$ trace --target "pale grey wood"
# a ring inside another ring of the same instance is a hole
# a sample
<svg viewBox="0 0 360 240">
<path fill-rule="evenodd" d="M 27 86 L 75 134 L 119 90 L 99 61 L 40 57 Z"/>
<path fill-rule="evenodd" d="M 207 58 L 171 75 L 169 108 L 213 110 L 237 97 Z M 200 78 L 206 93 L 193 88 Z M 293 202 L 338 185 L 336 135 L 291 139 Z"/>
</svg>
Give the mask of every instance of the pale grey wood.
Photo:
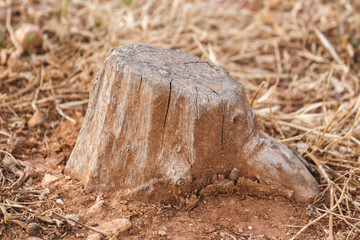
<svg viewBox="0 0 360 240">
<path fill-rule="evenodd" d="M 161 200 L 173 200 L 180 196 L 196 193 L 210 184 L 214 175 L 221 174 L 228 178 L 231 170 L 237 168 L 240 176 L 255 180 L 272 187 L 277 186 L 291 191 L 291 196 L 300 201 L 306 201 L 315 197 L 319 190 L 317 182 L 308 171 L 298 156 L 282 144 L 262 132 L 256 122 L 255 115 L 248 102 L 243 85 L 229 77 L 228 70 L 183 52 L 140 44 L 133 44 L 112 49 L 93 83 L 88 109 L 76 144 L 66 167 L 67 172 L 83 181 L 88 188 L 114 191 L 120 196 L 143 196 Z"/>
</svg>

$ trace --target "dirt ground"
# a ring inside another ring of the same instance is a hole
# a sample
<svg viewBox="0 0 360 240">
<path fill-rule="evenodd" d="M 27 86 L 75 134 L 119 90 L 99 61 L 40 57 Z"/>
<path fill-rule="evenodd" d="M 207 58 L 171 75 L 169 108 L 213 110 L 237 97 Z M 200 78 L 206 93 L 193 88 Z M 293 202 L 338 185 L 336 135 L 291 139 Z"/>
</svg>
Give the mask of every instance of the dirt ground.
<svg viewBox="0 0 360 240">
<path fill-rule="evenodd" d="M 95 232 L 89 229 L 118 218 L 130 219 L 132 226 L 114 239 L 292 239 L 326 239 L 335 240 L 360 239 L 360 71 L 360 6 L 358 1 L 283 0 L 211 0 L 158 0 L 61 0 L 0 0 L 0 160 L 0 239 L 86 239 Z M 278 196 L 264 199 L 239 193 L 219 194 L 202 198 L 189 210 L 167 204 L 138 202 L 130 200 L 117 200 L 109 194 L 84 190 L 83 184 L 64 174 L 64 168 L 76 141 L 87 107 L 89 88 L 109 49 L 126 43 L 142 43 L 182 50 L 227 68 L 234 79 L 242 83 L 264 131 L 301 154 L 314 170 L 314 175 L 320 184 L 322 192 L 314 202 L 302 205 Z M 35 26 L 37 33 L 21 39 L 27 25 Z M 36 34 L 42 37 L 42 44 L 30 46 L 36 42 Z M 64 217 L 78 218 L 78 223 L 64 219 Z M 305 226 L 307 226 L 301 234 L 295 235 Z"/>
<path fill-rule="evenodd" d="M 64 175 L 65 164 L 75 143 L 84 115 L 85 108 L 81 108 L 72 115 L 78 122 L 74 124 L 63 120 L 57 120 L 44 124 L 54 126 L 53 129 L 40 126 L 34 129 L 22 131 L 19 135 L 26 136 L 26 139 L 34 138 L 29 149 L 25 143 L 23 151 L 32 153 L 22 163 L 33 171 L 30 178 L 26 183 L 36 189 L 49 188 L 49 193 L 46 199 L 68 214 L 76 214 L 82 222 L 95 227 L 112 219 L 123 218 L 129 218 L 133 224 L 130 230 L 120 235 L 118 239 L 288 239 L 310 220 L 312 208 L 307 205 L 300 205 L 281 197 L 273 197 L 269 199 L 264 199 L 238 194 L 222 194 L 202 198 L 196 207 L 190 211 L 181 209 L 177 206 L 158 204 L 149 204 L 128 200 L 119 201 L 99 192 L 91 192 L 85 191 L 81 183 L 76 180 Z M 61 229 L 55 232 L 58 237 L 66 233 L 61 239 L 85 239 L 94 232 L 85 228 L 74 228 L 70 229 Z M 302 239 L 323 239 L 326 235 L 323 229 L 319 229 L 315 226 L 299 237 Z M 27 233 L 17 228 L 15 235 L 11 235 L 11 229 L 7 229 L 3 236 L 10 235 L 4 239 L 27 239 Z M 40 183 L 46 173 L 59 178 L 54 182 L 45 186 Z M 95 203 L 97 198 L 105 201 L 102 207 L 96 211 L 89 211 Z M 42 142 L 45 131 L 48 138 L 47 146 Z M 44 235 L 44 239 L 52 238 L 50 232 Z M 55 203 L 57 199 L 61 199 L 65 205 Z"/>
</svg>

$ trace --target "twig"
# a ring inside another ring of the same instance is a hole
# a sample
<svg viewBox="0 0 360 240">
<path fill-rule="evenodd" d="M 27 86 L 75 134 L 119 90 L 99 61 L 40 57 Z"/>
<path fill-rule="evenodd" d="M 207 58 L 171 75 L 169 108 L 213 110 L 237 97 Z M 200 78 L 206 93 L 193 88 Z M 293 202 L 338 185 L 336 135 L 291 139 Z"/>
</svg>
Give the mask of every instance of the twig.
<svg viewBox="0 0 360 240">
<path fill-rule="evenodd" d="M 30 208 L 17 203 L 15 204 L 7 204 L 3 203 L 2 205 L 10 207 L 12 207 L 24 209 L 31 213 L 35 213 L 33 212 L 35 211 Z"/>
<path fill-rule="evenodd" d="M 322 164 L 313 153 L 307 153 L 306 152 L 305 157 L 308 157 L 314 162 L 318 169 L 320 174 L 323 176 L 329 185 L 335 184 L 330 178 L 326 171 L 325 170 Z"/>
<path fill-rule="evenodd" d="M 303 131 L 311 133 L 318 135 L 324 135 L 322 136 L 328 138 L 333 139 L 338 139 L 339 137 L 338 135 L 326 133 L 321 132 L 315 129 L 312 129 L 297 125 L 290 123 L 284 121 L 278 120 L 278 123 L 282 125 L 286 126 Z M 360 140 L 356 139 L 355 137 L 351 136 L 350 139 L 354 142 L 358 144 L 360 147 Z"/>
<path fill-rule="evenodd" d="M 36 100 L 37 100 L 40 89 L 39 86 L 37 89 L 36 87 L 35 95 L 33 101 L 32 100 L 31 105 L 35 112 L 38 112 L 39 110 L 36 105 Z"/>
<path fill-rule="evenodd" d="M 65 109 L 63 108 L 67 109 L 74 106 L 78 106 L 81 105 L 86 104 L 90 101 L 87 99 L 83 100 L 69 102 L 58 104 L 58 105 L 61 109 Z"/>
<path fill-rule="evenodd" d="M 282 74 L 283 73 L 281 61 L 281 57 L 279 47 L 278 40 L 274 40 L 273 43 L 274 50 L 275 56 L 277 67 L 277 72 L 278 74 Z"/>
<path fill-rule="evenodd" d="M 207 52 L 199 40 L 195 34 L 191 36 L 193 37 L 193 39 L 201 51 L 208 60 L 210 60 L 209 54 Z"/>
<path fill-rule="evenodd" d="M 30 174 L 28 172 L 24 172 L 18 169 L 15 165 L 12 165 L 8 167 L 11 172 L 12 172 L 19 177 L 17 181 L 12 184 L 9 188 L 10 189 L 12 189 L 20 187 L 24 181 L 28 178 Z"/>
<path fill-rule="evenodd" d="M 272 120 L 275 126 L 281 135 L 282 138 L 285 138 L 285 136 L 280 126 L 279 125 L 275 116 L 273 113 L 272 109 L 271 100 L 276 90 L 279 83 L 279 79 L 277 79 L 275 84 L 274 87 L 274 88 L 269 98 L 269 106 L 270 114 L 272 118 Z"/>
<path fill-rule="evenodd" d="M 7 31 L 9 32 L 10 38 L 12 42 L 16 49 L 15 56 L 16 57 L 20 56 L 23 50 L 19 43 L 18 42 L 15 36 L 14 30 L 13 29 L 11 25 L 11 19 L 12 11 L 11 7 L 12 3 L 12 0 L 7 0 L 6 3 L 7 3 L 7 7 L 6 24 Z"/>
<path fill-rule="evenodd" d="M 329 74 L 328 75 L 327 80 L 325 85 L 325 89 L 323 91 L 323 99 L 322 103 L 323 103 L 322 105 L 324 116 L 325 121 L 326 123 L 328 119 L 326 118 L 328 117 L 326 107 L 326 103 L 325 105 L 326 101 L 327 93 L 331 78 L 333 74 L 334 68 L 335 67 L 332 67 Z"/>
<path fill-rule="evenodd" d="M 334 58 L 337 63 L 343 66 L 345 66 L 345 65 L 342 61 L 339 56 L 336 52 L 334 48 L 324 35 L 315 27 L 314 30 L 315 34 L 316 34 L 320 41 L 323 45 L 330 53 L 333 58 Z M 347 67 L 346 68 L 347 70 Z"/>
<path fill-rule="evenodd" d="M 334 213 L 330 212 L 329 219 L 329 240 L 333 240 L 333 214 Z M 332 209 L 334 205 L 334 190 L 333 186 L 330 186 L 330 192 L 329 190 L 330 198 L 330 209 Z"/>
<path fill-rule="evenodd" d="M 265 84 L 264 80 L 262 83 L 261 81 L 261 83 L 252 97 L 250 101 L 250 105 L 253 107 L 254 102 L 257 96 Z"/>
<path fill-rule="evenodd" d="M 22 222 L 24 221 L 16 220 L 10 220 L 11 222 L 16 224 L 20 226 L 21 228 L 25 229 L 26 227 L 26 223 Z"/>
<path fill-rule="evenodd" d="M 12 135 L 4 131 L 0 130 L 0 135 L 2 135 L 6 136 L 10 138 L 11 136 Z"/>
<path fill-rule="evenodd" d="M 59 106 L 60 105 L 56 105 L 55 108 L 60 115 L 66 119 L 74 123 L 76 123 L 76 120 L 65 114 Z"/>
<path fill-rule="evenodd" d="M 78 224 L 91 230 L 101 234 L 105 236 L 106 236 L 110 235 L 105 231 L 89 226 L 73 219 L 70 219 L 53 211 L 52 212 L 53 214 L 67 221 L 72 221 Z"/>
<path fill-rule="evenodd" d="M 342 109 L 341 105 L 340 107 L 334 115 L 323 131 L 320 137 L 315 145 L 315 149 L 314 147 L 312 151 L 313 152 L 319 147 L 322 142 L 324 136 L 328 129 L 336 118 L 338 114 L 339 114 Z"/>
<path fill-rule="evenodd" d="M 5 153 L 6 155 L 2 160 L 3 163 L 6 168 L 17 176 L 19 177 L 17 181 L 12 184 L 9 188 L 10 189 L 16 188 L 20 186 L 26 180 L 30 174 L 27 172 L 24 173 L 24 172 L 20 170 L 15 166 L 19 166 L 19 164 L 15 158 L 10 153 L 6 151 L 0 150 L 1 153 Z M 15 146 L 10 146 L 13 147 Z"/>
<path fill-rule="evenodd" d="M 11 220 L 11 216 L 10 215 L 7 211 L 3 204 L 0 204 L 0 208 L 3 214 L 4 218 L 4 222 L 7 223 Z"/>
<path fill-rule="evenodd" d="M 19 164 L 15 158 L 14 158 L 12 154 L 6 151 L 2 150 L 0 150 L 0 153 L 3 153 L 7 155 L 11 158 L 14 163 L 14 164 L 19 165 Z"/>
</svg>

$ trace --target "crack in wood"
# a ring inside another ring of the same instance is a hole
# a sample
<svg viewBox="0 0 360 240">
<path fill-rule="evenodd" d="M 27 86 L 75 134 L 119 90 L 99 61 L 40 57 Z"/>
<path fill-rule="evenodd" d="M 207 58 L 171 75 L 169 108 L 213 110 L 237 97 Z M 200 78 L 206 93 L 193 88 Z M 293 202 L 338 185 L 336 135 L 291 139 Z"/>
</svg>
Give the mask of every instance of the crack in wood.
<svg viewBox="0 0 360 240">
<path fill-rule="evenodd" d="M 220 94 L 213 89 L 211 87 L 210 90 L 214 93 L 220 98 L 221 102 L 222 115 L 221 132 L 221 141 L 222 149 L 224 149 L 224 129 L 225 113 L 225 107 L 224 100 L 222 99 Z"/>
<path fill-rule="evenodd" d="M 141 74 L 140 76 L 140 84 L 139 85 L 138 92 L 140 92 L 143 80 L 143 76 Z"/>
<path fill-rule="evenodd" d="M 221 99 L 222 105 L 222 112 L 223 112 L 221 128 L 221 141 L 222 149 L 224 149 L 224 129 L 225 113 L 225 105 L 223 99 Z"/>
<path fill-rule="evenodd" d="M 167 104 L 165 115 L 163 127 L 162 145 L 163 145 L 164 137 L 166 129 L 166 126 L 168 114 L 170 106 L 171 97 L 172 91 L 172 81 L 174 80 L 171 80 L 169 84 L 169 92 Z"/>
<path fill-rule="evenodd" d="M 171 98 L 172 88 L 172 79 L 169 84 L 169 93 L 167 105 L 165 116 L 164 121 L 164 128 L 165 130 L 167 119 L 167 118 L 169 110 Z"/>
<path fill-rule="evenodd" d="M 198 99 L 199 93 L 197 88 L 195 84 L 194 86 L 195 90 L 196 90 L 195 105 L 197 116 L 197 118 L 199 118 L 199 114 Z"/>
</svg>

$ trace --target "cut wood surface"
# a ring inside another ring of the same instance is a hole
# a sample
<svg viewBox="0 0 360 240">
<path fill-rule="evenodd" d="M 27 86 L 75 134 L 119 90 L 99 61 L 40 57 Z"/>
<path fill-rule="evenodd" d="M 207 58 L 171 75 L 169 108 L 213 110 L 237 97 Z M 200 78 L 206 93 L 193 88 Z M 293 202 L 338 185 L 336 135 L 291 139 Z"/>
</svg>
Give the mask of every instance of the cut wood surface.
<svg viewBox="0 0 360 240">
<path fill-rule="evenodd" d="M 235 191 L 249 192 L 254 194 L 254 188 L 266 194 L 282 195 L 303 202 L 314 198 L 319 192 L 318 184 L 306 168 L 304 160 L 285 146 L 263 132 L 257 124 L 255 115 L 248 102 L 243 85 L 231 78 L 227 70 L 189 54 L 183 52 L 140 44 L 134 44 L 112 49 L 93 83 L 88 109 L 76 144 L 66 167 L 68 173 L 83 181 L 87 188 L 111 192 L 115 192 L 119 196 L 143 197 L 155 200 L 175 201 L 180 196 L 221 191 L 221 187 Z"/>
</svg>

